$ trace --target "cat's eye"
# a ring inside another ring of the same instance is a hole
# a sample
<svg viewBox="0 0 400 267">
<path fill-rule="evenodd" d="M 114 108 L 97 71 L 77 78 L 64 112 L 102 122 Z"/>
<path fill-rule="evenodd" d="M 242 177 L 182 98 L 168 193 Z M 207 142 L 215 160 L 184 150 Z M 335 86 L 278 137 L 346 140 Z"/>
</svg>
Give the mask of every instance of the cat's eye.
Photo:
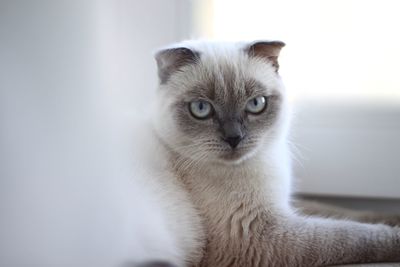
<svg viewBox="0 0 400 267">
<path fill-rule="evenodd" d="M 212 114 L 212 107 L 210 103 L 204 100 L 196 100 L 189 103 L 189 108 L 190 112 L 195 118 L 200 119 L 204 119 L 209 118 Z"/>
<path fill-rule="evenodd" d="M 259 96 L 249 100 L 246 105 L 246 111 L 253 114 L 259 114 L 264 111 L 265 108 L 267 104 L 266 102 L 266 98 L 263 96 Z"/>
</svg>

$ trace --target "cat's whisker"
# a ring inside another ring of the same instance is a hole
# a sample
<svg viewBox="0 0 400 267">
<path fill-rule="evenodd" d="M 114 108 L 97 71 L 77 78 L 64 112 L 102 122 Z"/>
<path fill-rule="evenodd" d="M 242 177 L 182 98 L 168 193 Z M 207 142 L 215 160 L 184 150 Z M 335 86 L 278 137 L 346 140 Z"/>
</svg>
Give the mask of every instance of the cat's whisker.
<svg viewBox="0 0 400 267">
<path fill-rule="evenodd" d="M 299 145 L 290 140 L 287 140 L 287 142 L 289 145 L 289 152 L 291 156 L 291 157 L 300 167 L 304 169 L 305 168 L 303 162 L 305 159 L 304 155 L 302 154 L 300 149 L 298 147 Z"/>
<path fill-rule="evenodd" d="M 167 194 L 161 194 L 161 203 L 168 207 L 173 206 L 172 223 L 185 223 L 171 228 L 180 247 L 185 254 L 180 261 L 192 266 L 317 266 L 383 260 L 387 261 L 400 260 L 397 244 L 399 244 L 399 229 L 346 222 L 302 217 L 295 215 L 289 205 L 291 174 L 290 157 L 301 164 L 298 158 L 302 157 L 297 145 L 289 140 L 286 145 L 282 142 L 287 136 L 286 95 L 278 74 L 278 55 L 284 43 L 263 41 L 246 45 L 230 44 L 185 43 L 176 47 L 163 49 L 156 54 L 161 92 L 159 116 L 161 128 L 157 128 L 159 136 L 168 147 L 170 153 L 168 174 L 175 175 Z M 176 123 L 168 125 L 169 119 Z M 189 263 L 194 254 L 196 259 Z M 170 182 L 165 178 L 162 184 Z"/>
<path fill-rule="evenodd" d="M 183 172 L 188 172 L 188 171 L 193 169 L 203 160 L 208 156 L 207 150 L 199 150 L 195 152 L 197 153 L 191 155 L 191 157 L 182 157 L 182 158 L 176 165 L 175 163 L 176 168 Z"/>
</svg>

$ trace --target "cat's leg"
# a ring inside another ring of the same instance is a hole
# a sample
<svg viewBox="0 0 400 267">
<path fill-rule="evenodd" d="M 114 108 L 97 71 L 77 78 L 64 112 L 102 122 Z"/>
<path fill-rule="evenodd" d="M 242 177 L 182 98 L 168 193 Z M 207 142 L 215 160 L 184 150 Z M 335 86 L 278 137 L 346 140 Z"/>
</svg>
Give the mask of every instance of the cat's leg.
<svg viewBox="0 0 400 267">
<path fill-rule="evenodd" d="M 393 226 L 400 226 L 400 214 L 388 214 L 370 211 L 358 211 L 335 206 L 314 201 L 299 199 L 293 201 L 293 206 L 301 212 L 306 215 L 315 215 L 323 217 L 327 217 L 339 219 L 347 219 L 356 221 L 360 222 L 373 223 L 382 223 Z"/>
<path fill-rule="evenodd" d="M 394 228 L 384 225 L 365 224 L 356 222 L 317 218 L 304 218 L 299 216 L 295 216 L 284 221 L 273 227 L 269 226 L 265 228 L 265 242 L 266 246 L 265 255 L 268 259 L 264 262 L 269 266 L 325 266 L 341 264 L 377 262 L 393 262 L 400 261 L 400 228 L 396 227 Z"/>
</svg>

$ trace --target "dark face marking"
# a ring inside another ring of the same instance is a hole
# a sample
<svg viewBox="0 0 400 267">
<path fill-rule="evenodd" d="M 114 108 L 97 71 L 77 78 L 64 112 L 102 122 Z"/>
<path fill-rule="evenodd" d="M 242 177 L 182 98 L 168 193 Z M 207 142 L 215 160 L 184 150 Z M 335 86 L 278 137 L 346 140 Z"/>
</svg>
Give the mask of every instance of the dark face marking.
<svg viewBox="0 0 400 267">
<path fill-rule="evenodd" d="M 212 70 L 201 82 L 197 79 L 193 81 L 193 86 L 176 99 L 176 101 L 172 108 L 177 125 L 189 144 L 198 144 L 190 149 L 206 149 L 217 158 L 227 160 L 235 160 L 252 151 L 273 125 L 279 114 L 281 103 L 281 96 L 278 94 L 271 95 L 262 83 L 251 77 L 247 77 L 244 73 L 240 72 L 236 66 L 222 65 L 217 68 Z M 203 99 L 209 102 L 213 105 L 213 116 L 205 120 L 200 120 L 193 117 L 188 109 L 188 101 Z M 264 111 L 257 115 L 249 114 L 245 109 L 247 102 L 257 96 L 266 96 L 267 105 Z"/>
<path fill-rule="evenodd" d="M 232 149 L 236 148 L 239 143 L 244 137 L 245 136 L 243 126 L 241 122 L 237 121 L 227 121 L 222 125 L 222 129 L 221 131 L 223 136 L 223 140 L 228 143 L 231 147 Z"/>
</svg>

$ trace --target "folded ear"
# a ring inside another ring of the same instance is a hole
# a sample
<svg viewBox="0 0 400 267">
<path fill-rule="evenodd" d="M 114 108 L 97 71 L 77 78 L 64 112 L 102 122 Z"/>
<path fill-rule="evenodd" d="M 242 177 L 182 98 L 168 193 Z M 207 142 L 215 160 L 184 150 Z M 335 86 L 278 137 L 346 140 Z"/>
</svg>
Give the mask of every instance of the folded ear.
<svg viewBox="0 0 400 267">
<path fill-rule="evenodd" d="M 188 64 L 192 64 L 197 62 L 200 57 L 200 53 L 184 47 L 177 48 L 173 48 L 161 50 L 155 54 L 155 58 L 157 63 L 158 69 L 158 73 L 161 84 L 166 83 L 171 75 L 173 73 L 177 71 L 184 66 Z"/>
<path fill-rule="evenodd" d="M 269 60 L 276 69 L 277 72 L 279 68 L 278 58 L 281 48 L 285 46 L 285 43 L 284 43 L 280 41 L 258 41 L 248 45 L 245 49 L 245 50 L 251 58 L 252 57 L 257 57 Z"/>
</svg>

